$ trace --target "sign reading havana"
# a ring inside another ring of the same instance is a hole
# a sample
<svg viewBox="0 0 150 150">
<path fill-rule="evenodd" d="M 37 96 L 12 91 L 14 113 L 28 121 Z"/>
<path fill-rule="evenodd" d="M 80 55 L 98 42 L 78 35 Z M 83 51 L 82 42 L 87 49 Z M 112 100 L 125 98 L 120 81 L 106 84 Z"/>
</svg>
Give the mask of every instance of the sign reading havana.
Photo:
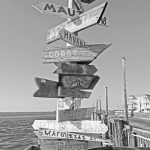
<svg viewBox="0 0 150 150">
<path fill-rule="evenodd" d="M 75 46 L 81 47 L 85 45 L 86 45 L 85 41 L 84 41 L 74 34 L 64 29 L 62 29 L 59 33 L 62 40 L 64 40 L 66 42 Z"/>
</svg>

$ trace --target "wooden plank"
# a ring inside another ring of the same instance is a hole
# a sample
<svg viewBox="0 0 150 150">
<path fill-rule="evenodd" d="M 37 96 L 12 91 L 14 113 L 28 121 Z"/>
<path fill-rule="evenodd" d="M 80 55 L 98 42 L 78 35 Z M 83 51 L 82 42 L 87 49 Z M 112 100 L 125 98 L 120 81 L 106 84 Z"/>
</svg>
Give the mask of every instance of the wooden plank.
<svg viewBox="0 0 150 150">
<path fill-rule="evenodd" d="M 64 63 L 60 63 L 59 62 L 58 67 L 53 73 L 62 74 L 79 74 L 88 75 L 92 75 L 97 72 L 97 70 L 95 66 L 93 65 L 77 64 L 76 63 L 62 62 Z"/>
<path fill-rule="evenodd" d="M 105 25 L 101 23 L 101 21 L 102 17 L 107 5 L 107 1 L 106 3 L 104 3 L 90 10 L 87 10 L 89 11 L 82 13 L 84 14 L 79 15 L 79 18 L 75 19 L 76 20 L 67 21 L 53 28 L 48 30 L 47 32 L 47 36 L 46 43 L 48 44 L 53 42 L 59 39 L 60 39 L 60 35 L 59 34 L 60 30 L 65 29 L 73 33 L 79 31 L 80 31 L 91 26 L 96 24 L 100 24 L 105 26 Z"/>
<path fill-rule="evenodd" d="M 60 74 L 59 77 L 59 82 L 62 87 L 74 89 L 93 89 L 97 82 L 99 81 L 100 77 L 96 75 L 70 75 Z"/>
<path fill-rule="evenodd" d="M 64 47 L 58 47 L 51 49 L 48 47 L 43 50 L 43 63 L 46 63 L 61 62 L 67 61 L 72 62 L 82 62 L 92 61 L 106 49 L 112 44 L 96 44 L 94 45 L 88 45 L 81 47 L 72 46 Z"/>
<path fill-rule="evenodd" d="M 74 89 L 66 88 L 59 86 L 58 89 L 58 96 L 62 97 L 66 97 L 81 98 L 89 98 L 91 94 L 91 92 L 82 91 L 78 89 Z"/>
<path fill-rule="evenodd" d="M 91 115 L 93 112 L 95 108 L 96 107 L 91 107 L 87 108 L 82 108 L 74 109 L 70 110 L 72 109 L 60 110 L 58 112 L 58 122 L 69 121 L 74 121 L 79 120 L 77 121 L 82 120 L 91 120 Z"/>
<path fill-rule="evenodd" d="M 46 140 L 41 140 L 43 141 L 40 146 L 41 150 L 82 150 L 80 149 L 85 150 L 87 150 L 89 146 L 88 147 L 88 143 L 87 141 L 83 141 L 69 140 L 63 139 L 59 140 L 59 139 L 54 140 L 48 139 Z"/>
<path fill-rule="evenodd" d="M 70 44 L 76 46 L 81 47 L 87 44 L 86 43 L 86 42 L 78 37 L 78 36 L 64 29 L 63 29 L 58 33 L 60 34 L 60 38 L 64 41 Z"/>
<path fill-rule="evenodd" d="M 61 122 L 57 123 L 56 120 L 35 120 L 32 126 L 34 129 L 35 130 L 39 130 L 40 128 L 44 128 L 57 130 L 61 130 L 67 132 L 83 133 L 96 134 L 94 135 L 104 134 L 108 131 L 108 127 L 100 121 L 83 120 L 81 121 L 69 121 Z"/>
<path fill-rule="evenodd" d="M 35 81 L 37 85 L 39 88 L 33 95 L 35 97 L 39 97 L 52 98 L 56 98 L 60 97 L 58 95 L 58 87 L 57 89 L 58 85 L 58 82 L 53 81 L 41 78 L 35 78 Z"/>
<path fill-rule="evenodd" d="M 81 11 L 79 10 L 74 9 L 65 7 L 66 6 L 60 6 L 53 4 L 48 1 L 41 1 L 43 2 L 38 2 L 32 5 L 33 7 L 39 11 L 44 14 L 55 14 L 61 16 L 65 18 L 69 18 L 73 19 L 78 17 L 81 13 Z"/>
<path fill-rule="evenodd" d="M 41 128 L 43 129 L 39 129 L 39 131 L 34 131 L 34 132 L 39 138 L 43 140 L 43 139 L 47 139 L 51 138 L 50 139 L 54 138 L 61 139 L 68 139 L 73 140 L 84 141 L 88 141 L 103 142 L 110 142 L 110 140 L 102 139 L 103 138 L 98 138 L 90 136 L 88 136 L 80 134 L 68 132 L 66 132 L 59 130 L 47 129 Z"/>
</svg>

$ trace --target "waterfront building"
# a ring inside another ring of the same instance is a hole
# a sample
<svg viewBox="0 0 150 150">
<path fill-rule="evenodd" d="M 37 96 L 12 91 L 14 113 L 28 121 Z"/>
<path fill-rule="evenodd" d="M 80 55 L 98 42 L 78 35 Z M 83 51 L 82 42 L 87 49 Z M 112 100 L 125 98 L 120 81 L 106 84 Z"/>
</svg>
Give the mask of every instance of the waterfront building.
<svg viewBox="0 0 150 150">
<path fill-rule="evenodd" d="M 138 113 L 149 113 L 150 111 L 150 95 L 146 94 L 144 95 L 137 96 L 131 95 L 127 97 L 128 111 L 130 112 L 132 111 Z"/>
</svg>

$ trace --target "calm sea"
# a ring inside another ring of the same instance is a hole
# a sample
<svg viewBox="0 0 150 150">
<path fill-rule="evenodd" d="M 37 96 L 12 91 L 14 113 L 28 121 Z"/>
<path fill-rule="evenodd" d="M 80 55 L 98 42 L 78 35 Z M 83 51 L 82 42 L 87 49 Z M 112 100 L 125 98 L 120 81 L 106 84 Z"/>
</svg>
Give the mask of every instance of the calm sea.
<svg viewBox="0 0 150 150">
<path fill-rule="evenodd" d="M 0 112 L 0 150 L 23 150 L 30 145 L 38 144 L 37 143 L 37 141 L 38 139 L 33 132 L 32 123 L 33 125 L 34 120 L 54 120 L 55 118 L 55 112 L 19 112 L 15 113 L 9 112 Z"/>
</svg>

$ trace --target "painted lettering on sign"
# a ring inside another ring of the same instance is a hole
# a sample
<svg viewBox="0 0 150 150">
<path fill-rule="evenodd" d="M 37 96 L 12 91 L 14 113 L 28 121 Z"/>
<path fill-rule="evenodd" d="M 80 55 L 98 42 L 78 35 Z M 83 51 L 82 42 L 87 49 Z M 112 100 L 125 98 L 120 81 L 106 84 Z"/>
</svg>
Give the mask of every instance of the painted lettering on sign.
<svg viewBox="0 0 150 150">
<path fill-rule="evenodd" d="M 72 89 L 76 88 L 83 89 L 93 89 L 96 84 L 100 78 L 98 77 L 100 76 L 88 75 L 90 76 L 86 75 L 85 76 L 81 75 L 83 76 L 79 75 L 68 75 L 60 74 L 59 76 L 59 80 L 61 85 L 66 88 L 70 88 Z"/>
<path fill-rule="evenodd" d="M 79 15 L 79 18 L 78 18 L 73 21 L 67 21 L 59 25 L 58 25 L 54 28 L 48 30 L 47 33 L 47 41 L 46 43 L 48 44 L 55 41 L 56 40 L 60 39 L 60 37 L 59 32 L 63 29 L 65 29 L 73 33 L 74 32 L 75 32 L 79 31 L 96 24 L 101 24 L 101 19 L 107 5 L 107 3 L 104 3 L 88 11 L 83 13 L 84 14 Z"/>
<path fill-rule="evenodd" d="M 69 109 L 65 110 L 59 110 L 58 114 L 59 112 L 58 118 L 59 116 L 58 120 L 59 122 L 68 121 L 83 120 L 89 120 L 91 119 L 91 115 L 93 112 L 95 108 L 93 107 L 89 107 L 91 108 L 81 108 L 73 110 Z"/>
<path fill-rule="evenodd" d="M 43 50 L 43 61 L 44 63 L 61 62 L 68 61 L 72 62 L 85 61 L 92 61 L 106 49 L 112 44 L 96 44 L 94 45 L 86 45 L 82 47 L 71 46 L 65 47 L 58 47 L 51 49 L 47 46 L 48 47 Z"/>
<path fill-rule="evenodd" d="M 85 45 L 86 45 L 85 41 L 84 41 L 74 34 L 64 29 L 62 29 L 59 34 L 60 34 L 61 39 L 68 43 L 72 44 L 72 45 L 81 47 Z"/>
<path fill-rule="evenodd" d="M 65 7 L 64 6 L 60 6 L 52 4 L 51 3 L 47 1 L 42 1 L 44 2 L 38 2 L 32 5 L 32 6 L 42 13 L 47 14 L 56 14 L 66 18 L 73 18 L 71 19 L 78 17 L 81 13 L 81 11 L 79 10 L 74 9 Z"/>
<path fill-rule="evenodd" d="M 46 58 L 50 58 L 48 59 L 53 58 L 68 58 L 72 57 L 77 56 L 77 50 L 58 50 L 52 51 L 54 50 L 50 51 L 43 50 L 43 57 Z"/>
<path fill-rule="evenodd" d="M 90 136 L 82 135 L 83 134 L 78 134 L 67 132 L 60 131 L 56 130 L 48 129 L 39 129 L 39 134 L 44 137 L 44 136 L 47 137 L 53 138 L 64 139 L 76 140 L 83 141 L 81 140 L 86 141 L 96 141 L 101 142 L 106 140 L 103 139 Z"/>
</svg>

